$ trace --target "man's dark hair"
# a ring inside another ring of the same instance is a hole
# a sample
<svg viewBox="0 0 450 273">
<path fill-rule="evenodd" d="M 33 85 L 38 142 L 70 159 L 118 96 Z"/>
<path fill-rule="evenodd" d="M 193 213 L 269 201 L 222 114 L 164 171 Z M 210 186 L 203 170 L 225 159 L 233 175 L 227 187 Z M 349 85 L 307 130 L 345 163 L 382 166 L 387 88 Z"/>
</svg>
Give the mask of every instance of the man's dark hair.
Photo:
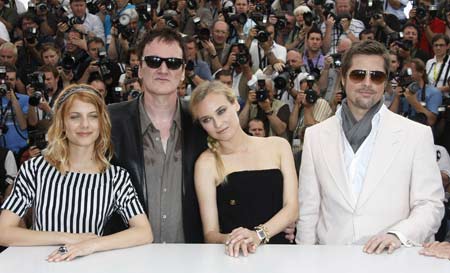
<svg viewBox="0 0 450 273">
<path fill-rule="evenodd" d="M 440 34 L 436 34 L 433 36 L 431 44 L 433 45 L 435 42 L 441 39 L 443 39 L 447 46 L 448 44 L 449 46 L 450 40 L 450 39 L 447 35 L 439 33 Z"/>
<path fill-rule="evenodd" d="M 194 43 L 197 48 L 196 42 L 196 38 L 195 38 L 192 36 L 186 36 L 182 38 L 184 46 L 185 45 L 186 45 L 190 43 Z"/>
<path fill-rule="evenodd" d="M 88 48 L 90 44 L 95 42 L 96 43 L 101 43 L 104 47 L 105 45 L 105 44 L 103 40 L 101 38 L 97 37 L 91 37 L 93 38 L 89 38 L 87 42 L 87 44 Z"/>
<path fill-rule="evenodd" d="M 314 33 L 319 34 L 321 38 L 322 39 L 323 39 L 323 35 L 319 28 L 315 26 L 313 26 L 307 33 L 306 39 L 309 39 L 310 35 Z"/>
<path fill-rule="evenodd" d="M 360 33 L 358 38 L 361 40 L 362 40 L 362 36 L 365 35 L 374 34 L 375 36 L 375 33 L 370 29 L 365 29 L 361 32 Z"/>
<path fill-rule="evenodd" d="M 223 70 L 219 70 L 215 75 L 215 79 L 218 80 L 219 80 L 221 76 L 232 76 L 232 72 L 230 70 L 222 69 Z"/>
<path fill-rule="evenodd" d="M 145 46 L 156 40 L 161 41 L 165 43 L 177 43 L 181 49 L 182 51 L 182 59 L 186 61 L 186 56 L 185 49 L 184 49 L 182 37 L 176 31 L 166 27 L 164 28 L 147 32 L 139 44 L 137 48 L 138 57 L 141 62 L 142 62 L 143 53 Z"/>
<path fill-rule="evenodd" d="M 23 20 L 26 19 L 30 20 L 39 25 L 40 23 L 40 19 L 32 12 L 28 11 L 22 14 L 21 14 L 17 22 L 18 27 L 21 29 L 22 27 Z"/>
<path fill-rule="evenodd" d="M 418 39 L 420 42 L 420 30 L 418 26 L 416 24 L 412 23 L 407 23 L 403 26 L 402 31 L 403 32 L 404 32 L 406 28 L 411 27 L 415 29 L 417 31 L 418 35 Z"/>
<path fill-rule="evenodd" d="M 88 2 L 85 0 L 70 0 L 69 4 L 70 2 L 70 4 L 74 2 Z"/>
<path fill-rule="evenodd" d="M 51 72 L 53 74 L 54 78 L 57 78 L 59 75 L 58 71 L 55 66 L 49 65 L 44 65 L 40 67 L 39 66 L 38 71 L 43 72 Z"/>
<path fill-rule="evenodd" d="M 389 54 L 384 45 L 377 41 L 371 40 L 367 40 L 360 42 L 354 43 L 350 49 L 344 55 L 342 61 L 342 65 L 341 69 L 343 77 L 347 77 L 346 76 L 349 69 L 352 65 L 352 60 L 355 55 L 360 55 L 379 56 L 383 58 L 384 62 L 384 66 L 385 72 L 388 76 L 390 69 L 390 58 Z"/>
</svg>

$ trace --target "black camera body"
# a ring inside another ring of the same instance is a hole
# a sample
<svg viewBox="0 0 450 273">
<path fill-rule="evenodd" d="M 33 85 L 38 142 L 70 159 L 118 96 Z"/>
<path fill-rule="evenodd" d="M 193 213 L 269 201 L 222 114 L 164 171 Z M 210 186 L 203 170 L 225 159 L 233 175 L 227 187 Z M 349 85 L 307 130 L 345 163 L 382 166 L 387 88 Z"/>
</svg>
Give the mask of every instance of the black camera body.
<svg viewBox="0 0 450 273">
<path fill-rule="evenodd" d="M 7 77 L 6 72 L 6 67 L 4 66 L 0 66 L 0 97 L 4 97 L 7 93 L 9 89 L 10 89 L 6 80 Z"/>
<path fill-rule="evenodd" d="M 285 90 L 289 87 L 291 88 L 293 87 L 293 83 L 298 74 L 298 71 L 296 71 L 291 67 L 288 65 L 286 65 L 283 70 L 274 80 L 274 85 L 275 89 L 280 90 Z"/>
<path fill-rule="evenodd" d="M 396 80 L 397 80 L 399 86 L 403 88 L 407 88 L 411 93 L 416 94 L 421 89 L 419 85 L 412 77 L 412 72 L 411 68 L 407 68 L 399 74 Z"/>
<path fill-rule="evenodd" d="M 308 104 L 315 104 L 319 97 L 317 93 L 313 88 L 314 83 L 315 81 L 315 77 L 312 75 L 308 75 L 306 78 L 307 85 L 307 89 L 305 91 L 305 99 Z"/>
<path fill-rule="evenodd" d="M 258 84 L 258 87 L 255 93 L 256 95 L 256 101 L 259 102 L 264 102 L 268 97 L 268 91 L 265 85 L 265 79 L 258 79 L 257 86 Z"/>
<path fill-rule="evenodd" d="M 255 38 L 256 38 L 259 43 L 263 43 L 268 41 L 270 36 L 270 33 L 267 32 L 265 26 L 256 25 L 258 26 L 254 27 L 257 29 L 257 33 Z"/>
<path fill-rule="evenodd" d="M 145 3 L 139 3 L 141 4 L 136 4 L 136 10 L 139 15 L 140 20 L 144 22 L 147 22 L 151 20 L 152 19 L 151 10 L 152 12 L 151 4 Z"/>
<path fill-rule="evenodd" d="M 96 63 L 96 64 L 99 68 L 99 72 L 101 76 L 102 79 L 104 80 L 112 78 L 112 73 L 110 67 L 111 67 L 111 63 L 107 56 L 107 53 L 105 49 L 103 48 L 99 50 L 99 59 Z"/>
<path fill-rule="evenodd" d="M 29 144 L 30 146 L 34 146 L 41 150 L 45 149 L 47 147 L 48 143 L 45 137 L 46 133 L 45 131 L 39 130 L 30 130 L 28 133 Z"/>
<path fill-rule="evenodd" d="M 187 0 L 186 2 L 187 8 L 192 10 L 196 10 L 198 6 L 198 4 L 196 0 Z"/>
<path fill-rule="evenodd" d="M 118 31 L 122 36 L 125 39 L 129 42 L 133 39 L 133 34 L 136 32 L 129 25 L 131 21 L 131 17 L 127 14 L 121 14 L 123 15 L 118 15 L 112 18 L 112 24 Z"/>
<path fill-rule="evenodd" d="M 236 55 L 235 65 L 243 65 L 249 62 L 249 57 L 247 53 L 245 42 L 244 40 L 239 40 L 238 43 L 238 47 L 239 51 Z"/>
<path fill-rule="evenodd" d="M 411 40 L 403 39 L 401 40 L 396 41 L 396 43 L 400 48 L 404 50 L 409 51 L 413 48 L 413 42 Z"/>
<path fill-rule="evenodd" d="M 136 65 L 132 67 L 131 70 L 131 76 L 132 78 L 136 78 L 140 77 L 138 75 L 139 70 L 139 67 L 140 66 Z"/>
<path fill-rule="evenodd" d="M 60 64 L 62 66 L 63 70 L 68 71 L 73 71 L 75 67 L 76 63 L 76 59 L 70 55 L 66 53 L 65 53 L 62 58 Z"/>
<path fill-rule="evenodd" d="M 33 28 L 35 27 L 31 28 L 26 29 L 26 30 L 24 34 L 24 38 L 28 44 L 34 44 L 36 41 L 38 37 L 38 32 L 37 28 Z"/>
<path fill-rule="evenodd" d="M 342 55 L 340 53 L 337 53 L 329 55 L 333 58 L 333 62 L 332 66 L 335 68 L 340 68 L 342 64 Z"/>
<path fill-rule="evenodd" d="M 34 90 L 34 92 L 29 98 L 29 105 L 34 106 L 38 106 L 44 96 L 45 99 L 48 99 L 48 90 L 45 83 L 45 74 L 42 72 L 36 71 L 38 72 L 34 72 L 27 75 L 28 80 L 31 86 Z"/>
</svg>

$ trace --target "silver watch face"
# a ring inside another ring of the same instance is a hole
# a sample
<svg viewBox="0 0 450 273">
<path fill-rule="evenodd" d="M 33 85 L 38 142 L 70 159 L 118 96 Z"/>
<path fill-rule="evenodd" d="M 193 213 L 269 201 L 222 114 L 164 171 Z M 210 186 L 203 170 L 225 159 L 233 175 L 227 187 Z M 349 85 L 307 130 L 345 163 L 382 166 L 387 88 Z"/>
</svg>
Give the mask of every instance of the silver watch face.
<svg viewBox="0 0 450 273">
<path fill-rule="evenodd" d="M 261 229 L 257 230 L 256 231 L 257 235 L 260 240 L 264 240 L 265 239 L 265 235 L 263 230 Z"/>
</svg>

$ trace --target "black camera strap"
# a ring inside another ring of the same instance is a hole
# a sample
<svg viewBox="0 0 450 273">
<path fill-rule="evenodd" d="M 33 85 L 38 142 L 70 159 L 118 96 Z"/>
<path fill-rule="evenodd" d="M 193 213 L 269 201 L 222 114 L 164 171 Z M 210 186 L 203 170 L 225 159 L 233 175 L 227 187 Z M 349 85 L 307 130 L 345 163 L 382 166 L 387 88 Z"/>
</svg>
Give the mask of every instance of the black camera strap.
<svg viewBox="0 0 450 273">
<path fill-rule="evenodd" d="M 267 65 L 267 57 L 265 56 L 262 57 L 261 54 L 261 49 L 259 45 L 258 46 L 258 55 L 259 63 L 259 67 L 262 71 Z"/>
<path fill-rule="evenodd" d="M 447 63 L 449 58 L 448 59 L 448 55 L 446 55 L 440 68 L 438 74 L 437 78 L 433 79 L 435 80 L 434 86 L 437 87 L 437 85 L 442 75 L 443 70 Z M 445 81 L 448 75 L 449 71 L 449 65 L 447 65 L 446 73 L 445 76 L 444 80 L 444 84 L 445 86 Z M 430 69 L 427 74 L 429 74 L 434 67 L 437 66 L 437 61 L 434 63 L 433 63 Z"/>
</svg>

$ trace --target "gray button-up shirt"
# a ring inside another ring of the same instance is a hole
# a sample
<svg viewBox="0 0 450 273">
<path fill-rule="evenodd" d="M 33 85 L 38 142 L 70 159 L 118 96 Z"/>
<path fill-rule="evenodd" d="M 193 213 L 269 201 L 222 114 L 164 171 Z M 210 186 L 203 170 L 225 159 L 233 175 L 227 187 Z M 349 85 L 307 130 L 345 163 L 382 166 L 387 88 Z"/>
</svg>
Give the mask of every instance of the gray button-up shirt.
<svg viewBox="0 0 450 273">
<path fill-rule="evenodd" d="M 139 106 L 141 129 L 143 141 L 145 168 L 145 177 L 147 185 L 148 209 L 149 217 L 154 237 L 154 243 L 184 243 L 184 238 L 182 212 L 182 153 L 181 144 L 182 140 L 181 127 L 180 105 L 178 104 L 171 128 L 170 133 L 165 152 L 164 151 L 159 130 L 153 124 L 148 114 L 145 109 L 143 97 L 141 95 Z"/>
</svg>

